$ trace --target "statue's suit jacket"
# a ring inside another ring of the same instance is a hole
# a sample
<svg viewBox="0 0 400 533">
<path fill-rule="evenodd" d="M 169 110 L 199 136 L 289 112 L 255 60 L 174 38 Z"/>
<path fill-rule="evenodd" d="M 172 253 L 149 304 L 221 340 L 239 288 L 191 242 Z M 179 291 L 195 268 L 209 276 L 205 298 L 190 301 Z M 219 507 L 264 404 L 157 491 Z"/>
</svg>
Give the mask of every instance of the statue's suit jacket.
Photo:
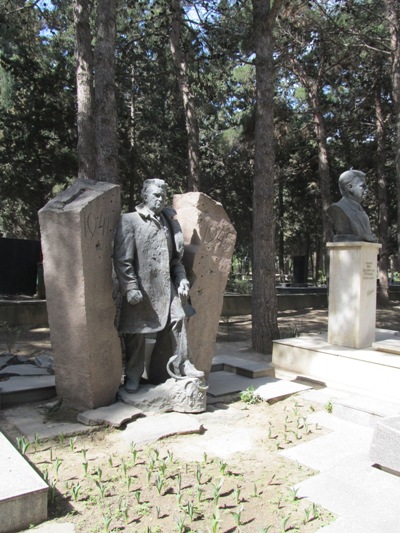
<svg viewBox="0 0 400 533">
<path fill-rule="evenodd" d="M 185 269 L 181 262 L 184 249 L 183 237 L 179 223 L 174 218 L 176 212 L 171 208 L 163 208 L 158 220 L 148 209 L 144 204 L 137 206 L 135 212 L 125 214 L 121 216 L 115 232 L 113 257 L 115 273 L 119 283 L 120 298 L 117 328 L 124 333 L 147 333 L 160 331 L 165 328 L 170 314 L 172 319 L 179 319 L 184 317 L 185 313 L 177 293 L 177 288 L 182 279 L 186 278 Z M 126 297 L 127 290 L 139 289 L 143 296 L 143 301 L 134 305 L 128 303 Z"/>
<path fill-rule="evenodd" d="M 359 203 L 343 196 L 340 201 L 332 205 L 327 209 L 327 213 L 333 221 L 335 229 L 335 234 L 346 236 L 354 236 L 354 240 L 357 240 L 371 242 L 376 242 L 376 238 L 372 232 L 368 216 Z"/>
</svg>

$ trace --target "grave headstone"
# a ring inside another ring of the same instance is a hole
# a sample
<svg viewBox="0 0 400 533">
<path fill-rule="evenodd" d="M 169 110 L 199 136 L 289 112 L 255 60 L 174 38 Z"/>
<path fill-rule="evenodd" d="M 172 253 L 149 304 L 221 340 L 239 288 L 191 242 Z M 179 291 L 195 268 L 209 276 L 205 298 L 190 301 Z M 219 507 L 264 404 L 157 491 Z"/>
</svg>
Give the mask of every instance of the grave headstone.
<svg viewBox="0 0 400 533">
<path fill-rule="evenodd" d="M 57 395 L 61 397 L 65 405 L 85 410 L 108 405 L 114 402 L 121 379 L 122 361 L 120 341 L 114 325 L 115 307 L 112 295 L 112 264 L 111 260 L 113 232 L 120 213 L 120 188 L 112 184 L 79 179 L 70 187 L 48 203 L 39 212 L 49 324 L 53 352 Z"/>
<path fill-rule="evenodd" d="M 220 316 L 222 309 L 224 292 L 231 268 L 231 260 L 236 240 L 236 232 L 227 215 L 222 205 L 203 193 L 194 192 L 174 196 L 173 205 L 184 236 L 185 250 L 183 261 L 191 286 L 190 294 L 191 302 L 197 313 L 188 322 L 188 339 L 191 357 L 197 369 L 203 370 L 207 376 L 211 369 Z"/>
</svg>

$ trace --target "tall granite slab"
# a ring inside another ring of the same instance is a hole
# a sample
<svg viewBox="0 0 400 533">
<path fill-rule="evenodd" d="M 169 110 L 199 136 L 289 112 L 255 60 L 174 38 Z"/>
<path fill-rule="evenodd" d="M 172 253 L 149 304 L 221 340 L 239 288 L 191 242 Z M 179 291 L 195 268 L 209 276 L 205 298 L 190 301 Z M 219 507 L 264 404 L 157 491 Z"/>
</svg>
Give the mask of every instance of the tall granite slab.
<svg viewBox="0 0 400 533">
<path fill-rule="evenodd" d="M 381 245 L 377 243 L 355 241 L 351 242 L 341 242 L 327 243 L 330 255 L 329 305 L 328 328 L 328 343 L 336 345 L 359 349 L 370 347 L 375 340 L 376 307 L 377 269 L 377 255 Z"/>
<path fill-rule="evenodd" d="M 79 179 L 70 187 L 48 203 L 39 211 L 47 302 L 51 340 L 54 355 L 56 387 L 57 393 L 68 406 L 86 410 L 111 404 L 115 401 L 122 374 L 122 359 L 119 338 L 114 326 L 115 306 L 112 295 L 112 265 L 111 258 L 114 227 L 120 215 L 120 188 L 112 184 Z"/>
<path fill-rule="evenodd" d="M 211 369 L 218 327 L 223 304 L 223 297 L 225 288 L 231 268 L 231 260 L 236 240 L 236 231 L 230 221 L 222 205 L 203 193 L 194 192 L 173 196 L 173 206 L 177 213 L 177 218 L 182 228 L 185 245 L 185 251 L 183 260 L 188 278 L 191 284 L 190 296 L 192 304 L 196 311 L 196 315 L 190 318 L 188 325 L 188 339 L 191 358 L 197 368 L 204 371 L 207 377 Z"/>
</svg>

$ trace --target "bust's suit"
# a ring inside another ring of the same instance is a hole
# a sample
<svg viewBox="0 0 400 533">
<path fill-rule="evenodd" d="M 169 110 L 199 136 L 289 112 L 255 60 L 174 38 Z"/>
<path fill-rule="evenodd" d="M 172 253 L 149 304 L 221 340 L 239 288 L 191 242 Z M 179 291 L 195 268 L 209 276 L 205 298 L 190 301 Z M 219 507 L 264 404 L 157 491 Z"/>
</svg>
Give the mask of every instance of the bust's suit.
<svg viewBox="0 0 400 533">
<path fill-rule="evenodd" d="M 327 213 L 333 221 L 337 238 L 336 240 L 351 240 L 358 241 L 376 242 L 376 238 L 371 229 L 369 219 L 367 215 L 359 203 L 347 197 L 342 197 L 342 199 L 328 208 Z"/>
</svg>

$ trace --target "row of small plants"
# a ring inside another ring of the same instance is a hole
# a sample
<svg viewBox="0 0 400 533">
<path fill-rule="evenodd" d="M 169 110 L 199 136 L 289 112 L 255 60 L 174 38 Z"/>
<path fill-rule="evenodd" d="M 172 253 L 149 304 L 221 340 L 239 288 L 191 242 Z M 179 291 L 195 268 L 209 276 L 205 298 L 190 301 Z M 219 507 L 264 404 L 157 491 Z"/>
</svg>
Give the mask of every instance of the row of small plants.
<svg viewBox="0 0 400 533">
<path fill-rule="evenodd" d="M 204 455 L 201 461 L 189 462 L 179 460 L 165 447 L 166 441 L 149 447 L 139 447 L 132 443 L 127 454 L 103 453 L 110 429 L 89 435 L 65 437 L 61 434 L 57 441 L 40 442 L 38 436 L 30 444 L 24 436 L 17 439 L 17 447 L 41 472 L 49 487 L 49 504 L 50 518 L 74 521 L 77 531 L 88 533 L 125 531 L 130 532 L 230 532 L 237 531 L 281 533 L 288 531 L 313 532 L 332 519 L 331 515 L 317 506 L 298 497 L 297 489 L 292 485 L 312 473 L 300 465 L 294 465 L 295 477 L 282 475 L 285 458 L 277 456 L 276 452 L 321 430 L 316 426 L 307 424 L 307 418 L 297 401 L 286 413 L 283 428 L 276 428 L 267 423 L 265 437 L 261 444 L 268 458 L 267 467 L 256 465 L 252 475 L 236 464 L 230 465 L 224 460 Z M 249 390 L 242 400 L 252 409 L 256 402 L 253 391 Z"/>
</svg>

